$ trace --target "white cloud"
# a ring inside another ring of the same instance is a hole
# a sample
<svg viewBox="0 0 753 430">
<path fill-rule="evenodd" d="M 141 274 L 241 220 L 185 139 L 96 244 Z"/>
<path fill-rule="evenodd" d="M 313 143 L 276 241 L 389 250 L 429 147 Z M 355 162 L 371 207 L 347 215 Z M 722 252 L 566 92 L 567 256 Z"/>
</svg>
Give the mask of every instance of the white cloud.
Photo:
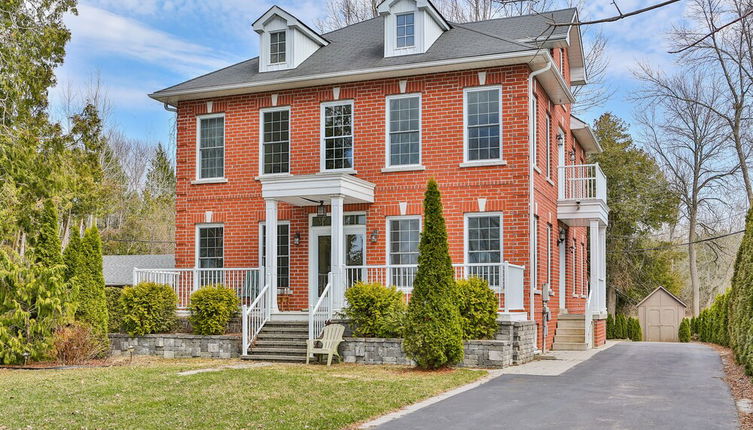
<svg viewBox="0 0 753 430">
<path fill-rule="evenodd" d="M 127 57 L 173 70 L 189 73 L 203 72 L 225 66 L 230 62 L 226 57 L 204 46 L 186 41 L 165 32 L 151 28 L 133 19 L 121 16 L 105 10 L 86 5 L 78 5 L 79 16 L 69 16 L 66 22 L 72 32 L 72 44 L 79 45 L 89 53 Z"/>
</svg>

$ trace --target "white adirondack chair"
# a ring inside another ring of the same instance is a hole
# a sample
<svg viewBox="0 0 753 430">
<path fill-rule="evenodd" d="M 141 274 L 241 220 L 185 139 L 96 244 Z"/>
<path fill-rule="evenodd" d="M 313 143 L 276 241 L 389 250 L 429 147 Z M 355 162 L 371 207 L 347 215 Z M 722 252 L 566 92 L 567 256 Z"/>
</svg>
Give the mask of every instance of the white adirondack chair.
<svg viewBox="0 0 753 430">
<path fill-rule="evenodd" d="M 307 345 L 306 364 L 309 364 L 309 358 L 315 354 L 327 355 L 327 366 L 330 366 L 332 361 L 333 355 L 338 357 L 338 361 L 342 361 L 342 359 L 338 352 L 338 347 L 340 343 L 344 341 L 343 336 L 344 330 L 344 326 L 339 324 L 332 324 L 324 327 L 323 333 L 321 338 L 307 340 Z M 317 346 L 318 343 L 322 346 Z"/>
</svg>

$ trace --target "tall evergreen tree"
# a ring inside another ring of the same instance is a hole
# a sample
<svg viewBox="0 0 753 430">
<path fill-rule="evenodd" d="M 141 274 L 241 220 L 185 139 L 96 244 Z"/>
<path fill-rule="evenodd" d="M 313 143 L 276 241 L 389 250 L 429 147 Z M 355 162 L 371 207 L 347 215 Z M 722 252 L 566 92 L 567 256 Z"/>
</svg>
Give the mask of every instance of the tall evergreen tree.
<svg viewBox="0 0 753 430">
<path fill-rule="evenodd" d="M 728 315 L 729 327 L 729 345 L 733 350 L 739 363 L 744 365 L 748 374 L 753 374 L 753 247 L 753 208 L 748 211 L 744 236 L 737 254 L 728 300 L 729 311 Z"/>
<path fill-rule="evenodd" d="M 434 369 L 459 362 L 463 357 L 462 331 L 459 312 L 456 302 L 457 292 L 448 246 L 447 235 L 440 194 L 436 181 L 432 179 L 428 184 L 424 200 L 424 225 L 419 244 L 418 266 L 408 310 L 403 347 L 407 355 L 416 362 L 419 367 L 427 369 Z"/>
<path fill-rule="evenodd" d="M 108 315 L 104 280 L 102 263 L 101 242 L 97 226 L 87 229 L 81 242 L 81 265 L 80 270 L 76 270 L 75 275 L 79 288 L 76 315 L 77 319 L 90 325 L 94 333 L 105 343 L 107 342 L 108 324 Z"/>
<path fill-rule="evenodd" d="M 70 233 L 68 244 L 63 253 L 63 258 L 66 269 L 65 270 L 65 277 L 66 281 L 70 281 L 79 274 L 82 267 L 82 247 L 81 238 L 78 229 L 73 229 Z"/>
<path fill-rule="evenodd" d="M 175 192 L 176 178 L 174 169 L 161 143 L 159 143 L 156 149 L 147 173 L 146 179 L 145 190 L 151 198 L 160 199 L 172 199 Z"/>
<path fill-rule="evenodd" d="M 42 216 L 38 224 L 38 232 L 33 242 L 33 258 L 35 263 L 48 267 L 52 267 L 63 264 L 63 258 L 61 248 L 61 243 L 58 232 L 58 214 L 54 203 L 50 200 L 45 200 Z"/>
</svg>

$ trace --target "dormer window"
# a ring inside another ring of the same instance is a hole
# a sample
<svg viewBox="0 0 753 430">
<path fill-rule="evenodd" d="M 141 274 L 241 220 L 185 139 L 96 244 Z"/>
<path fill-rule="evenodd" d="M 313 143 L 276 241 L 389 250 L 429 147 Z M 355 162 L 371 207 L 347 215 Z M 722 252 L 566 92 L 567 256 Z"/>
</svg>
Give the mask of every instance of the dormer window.
<svg viewBox="0 0 753 430">
<path fill-rule="evenodd" d="M 414 15 L 413 13 L 408 13 L 406 14 L 401 14 L 396 16 L 397 21 L 396 31 L 397 29 L 397 48 L 404 48 L 413 47 L 415 44 L 415 38 Z"/>
<path fill-rule="evenodd" d="M 279 31 L 277 32 L 270 33 L 270 63 L 275 64 L 286 63 L 286 31 Z"/>
</svg>

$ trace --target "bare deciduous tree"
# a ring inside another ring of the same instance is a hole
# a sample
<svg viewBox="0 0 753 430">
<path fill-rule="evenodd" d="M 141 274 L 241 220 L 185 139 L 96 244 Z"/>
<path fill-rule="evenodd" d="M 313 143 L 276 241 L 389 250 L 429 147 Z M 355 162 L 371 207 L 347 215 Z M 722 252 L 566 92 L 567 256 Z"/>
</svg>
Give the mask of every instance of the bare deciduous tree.
<svg viewBox="0 0 753 430">
<path fill-rule="evenodd" d="M 724 196 L 729 187 L 730 180 L 740 167 L 729 159 L 735 159 L 729 152 L 729 134 L 721 118 L 714 112 L 720 99 L 718 85 L 709 85 L 707 77 L 699 71 L 669 77 L 646 66 L 642 65 L 638 77 L 646 84 L 640 95 L 644 109 L 636 115 L 643 128 L 643 141 L 663 168 L 680 199 L 680 213 L 687 223 L 688 260 L 693 300 L 693 312 L 696 317 L 700 311 L 700 282 L 695 241 L 699 238 L 701 232 L 710 233 L 714 228 L 702 222 L 702 214 L 713 211 L 715 207 L 726 204 Z"/>
</svg>

